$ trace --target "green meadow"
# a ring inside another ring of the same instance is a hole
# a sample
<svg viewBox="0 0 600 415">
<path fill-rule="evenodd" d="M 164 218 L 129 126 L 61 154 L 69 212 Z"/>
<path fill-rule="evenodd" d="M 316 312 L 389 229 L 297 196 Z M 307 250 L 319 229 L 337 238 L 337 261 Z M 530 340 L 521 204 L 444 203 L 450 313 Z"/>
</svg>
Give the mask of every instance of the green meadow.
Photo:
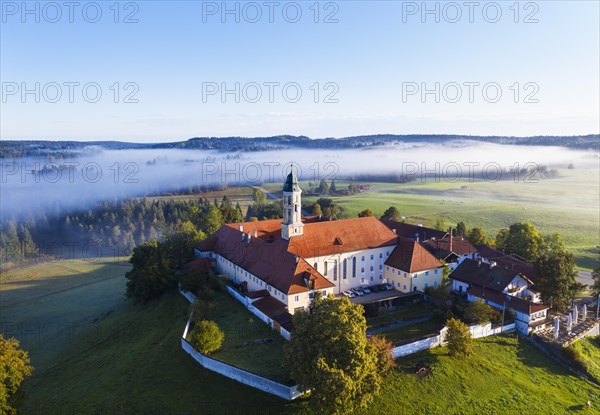
<svg viewBox="0 0 600 415">
<path fill-rule="evenodd" d="M 21 337 L 12 324 L 28 326 L 23 345 L 30 353 L 35 372 L 23 385 L 27 398 L 24 414 L 103 414 L 110 413 L 143 414 L 311 414 L 304 398 L 290 403 L 240 384 L 202 368 L 181 349 L 180 339 L 187 319 L 189 303 L 177 293 L 171 293 L 152 303 L 140 305 L 125 299 L 123 274 L 130 267 L 125 262 L 106 261 L 93 264 L 82 261 L 60 261 L 50 264 L 37 264 L 2 276 L 2 326 L 5 334 Z M 597 386 L 574 376 L 524 340 L 511 335 L 476 340 L 474 354 L 465 360 L 456 360 L 448 356 L 446 348 L 437 348 L 399 359 L 399 367 L 385 378 L 382 393 L 364 414 L 519 414 L 538 415 L 572 413 L 598 414 L 600 391 Z M 238 359 L 229 355 L 236 345 L 257 337 L 269 337 L 268 329 L 250 326 L 249 331 L 240 331 L 238 323 L 249 319 L 244 309 L 228 317 L 224 311 L 215 310 L 214 318 L 233 321 L 226 331 L 237 336 L 223 350 L 225 359 Z M 79 329 L 73 336 L 59 335 L 50 328 L 59 325 L 73 325 L 76 321 Z M 431 375 L 420 380 L 413 374 L 413 365 L 427 364 L 431 369 Z M 253 364 L 248 358 L 240 357 L 237 363 L 244 366 Z M 583 406 L 589 398 L 594 406 L 590 411 Z M 255 351 L 249 349 L 250 360 Z"/>
<path fill-rule="evenodd" d="M 379 217 L 389 206 L 396 206 L 409 223 L 432 226 L 437 219 L 443 219 L 447 226 L 454 226 L 461 220 L 469 227 L 481 226 L 488 237 L 494 238 L 498 231 L 520 221 L 532 222 L 542 234 L 560 233 L 568 247 L 575 254 L 577 265 L 583 269 L 592 269 L 598 261 L 596 246 L 600 245 L 600 178 L 598 169 L 580 170 L 563 170 L 559 171 L 560 177 L 553 179 L 541 179 L 536 182 L 516 182 L 509 180 L 495 182 L 477 181 L 467 181 L 455 182 L 430 180 L 424 183 L 420 181 L 402 184 L 369 182 L 371 191 L 350 196 L 332 197 L 334 201 L 344 208 L 346 217 L 355 217 L 362 210 L 369 208 Z M 269 184 L 266 189 L 276 192 L 281 190 L 281 185 Z M 338 189 L 346 187 L 350 181 L 337 181 L 336 185 Z M 319 197 L 303 197 L 303 203 L 315 202 Z M 301 186 L 306 189 L 308 182 L 302 182 Z"/>
</svg>

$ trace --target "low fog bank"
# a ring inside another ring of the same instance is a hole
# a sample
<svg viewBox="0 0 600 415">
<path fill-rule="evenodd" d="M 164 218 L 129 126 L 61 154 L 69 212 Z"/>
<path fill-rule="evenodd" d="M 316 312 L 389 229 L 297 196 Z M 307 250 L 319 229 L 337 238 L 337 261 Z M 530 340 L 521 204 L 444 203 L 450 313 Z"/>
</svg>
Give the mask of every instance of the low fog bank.
<svg viewBox="0 0 600 415">
<path fill-rule="evenodd" d="M 22 219 L 29 215 L 49 214 L 60 209 L 85 209 L 100 201 L 150 195 L 157 195 L 177 191 L 193 191 L 214 186 L 240 184 L 254 185 L 271 182 L 282 182 L 292 166 L 302 180 L 313 181 L 350 178 L 371 180 L 383 176 L 396 177 L 400 182 L 404 178 L 418 179 L 425 175 L 436 175 L 443 180 L 454 181 L 458 178 L 477 180 L 493 180 L 500 174 L 513 170 L 532 171 L 541 165 L 549 169 L 566 168 L 571 164 L 578 169 L 598 167 L 599 157 L 596 151 L 567 149 L 563 147 L 506 145 L 491 143 L 459 140 L 443 144 L 408 143 L 354 150 L 327 149 L 315 150 L 297 149 L 235 153 L 224 153 L 220 151 L 157 149 L 97 151 L 83 157 L 55 162 L 42 159 L 5 159 L 0 162 L 1 178 L 1 220 Z M 513 178 L 506 173 L 501 179 Z"/>
</svg>

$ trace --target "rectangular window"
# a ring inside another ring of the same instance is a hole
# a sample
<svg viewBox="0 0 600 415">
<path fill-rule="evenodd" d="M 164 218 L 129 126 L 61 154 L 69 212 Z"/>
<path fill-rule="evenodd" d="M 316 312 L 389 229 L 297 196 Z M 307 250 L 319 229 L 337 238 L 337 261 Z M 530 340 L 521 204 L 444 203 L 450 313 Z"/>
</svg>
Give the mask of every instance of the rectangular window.
<svg viewBox="0 0 600 415">
<path fill-rule="evenodd" d="M 437 279 L 435 282 L 434 280 L 434 287 L 436 287 L 437 289 L 438 283 Z"/>
<path fill-rule="evenodd" d="M 383 265 L 381 263 L 379 266 L 379 270 L 382 270 L 383 269 Z"/>
<path fill-rule="evenodd" d="M 295 297 L 295 301 L 298 302 L 299 300 L 299 295 L 296 295 Z"/>
<path fill-rule="evenodd" d="M 361 267 L 361 273 L 364 273 L 365 272 L 365 268 L 363 267 Z"/>
<path fill-rule="evenodd" d="M 333 280 L 336 281 L 337 281 L 337 270 L 338 272 L 337 262 L 334 262 L 333 269 Z"/>
<path fill-rule="evenodd" d="M 361 283 L 365 283 L 365 279 L 363 276 L 361 279 Z"/>
<path fill-rule="evenodd" d="M 371 254 L 370 257 L 371 261 L 372 260 L 374 259 L 374 255 Z"/>
<path fill-rule="evenodd" d="M 429 288 L 428 287 L 428 283 L 425 283 L 424 286 L 425 289 Z"/>
<path fill-rule="evenodd" d="M 370 271 L 373 271 L 374 269 L 373 265 L 370 266 Z"/>
<path fill-rule="evenodd" d="M 328 264 L 326 260 L 324 263 L 324 274 L 322 275 L 327 276 L 328 274 Z"/>
<path fill-rule="evenodd" d="M 383 253 L 380 253 L 379 256 L 380 259 L 384 258 L 383 257 Z"/>
<path fill-rule="evenodd" d="M 374 278 L 372 275 L 370 278 L 371 283 L 373 281 L 374 279 Z"/>
<path fill-rule="evenodd" d="M 344 280 L 347 279 L 347 259 L 344 259 L 343 262 L 343 278 Z"/>
<path fill-rule="evenodd" d="M 356 278 L 356 257 L 353 257 L 352 260 L 352 277 L 355 278 Z"/>
<path fill-rule="evenodd" d="M 400 287 L 400 283 L 398 282 L 397 281 L 397 286 Z"/>
<path fill-rule="evenodd" d="M 386 271 L 390 272 L 389 271 L 389 266 L 386 266 Z"/>
<path fill-rule="evenodd" d="M 436 270 L 438 269 L 434 270 L 434 274 L 437 275 L 438 274 L 438 270 Z"/>
<path fill-rule="evenodd" d="M 406 290 L 406 285 L 403 286 L 404 290 Z"/>
<path fill-rule="evenodd" d="M 429 271 L 426 271 L 425 274 L 425 276 L 428 276 L 429 275 Z"/>
<path fill-rule="evenodd" d="M 362 256 L 361 259 L 362 262 L 366 261 L 365 260 L 365 256 Z"/>
</svg>

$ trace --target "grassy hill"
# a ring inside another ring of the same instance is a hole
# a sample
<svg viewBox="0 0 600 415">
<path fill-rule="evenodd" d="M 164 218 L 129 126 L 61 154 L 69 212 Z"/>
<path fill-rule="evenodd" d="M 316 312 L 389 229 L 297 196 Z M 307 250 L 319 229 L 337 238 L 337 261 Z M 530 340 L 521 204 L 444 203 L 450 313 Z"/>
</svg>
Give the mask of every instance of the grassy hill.
<svg viewBox="0 0 600 415">
<path fill-rule="evenodd" d="M 286 402 L 235 382 L 202 368 L 180 348 L 180 338 L 187 318 L 188 304 L 179 294 L 172 293 L 150 304 L 137 305 L 125 299 L 123 275 L 129 266 L 121 262 L 89 263 L 60 261 L 55 263 L 24 268 L 2 278 L 2 328 L 5 334 L 15 334 L 15 328 L 6 322 L 30 328 L 26 343 L 36 370 L 23 386 L 28 396 L 25 413 L 63 414 L 245 414 L 310 414 L 305 401 Z M 506 414 L 558 414 L 579 411 L 587 414 L 600 413 L 600 391 L 594 386 L 573 376 L 525 341 L 512 336 L 501 336 L 476 341 L 475 354 L 464 361 L 451 359 L 443 347 L 400 359 L 400 368 L 385 379 L 383 393 L 365 414 Z M 61 332 L 57 341 L 50 327 L 63 322 L 79 322 L 79 330 L 72 338 Z M 414 363 L 425 361 L 432 367 L 432 376 L 417 380 L 411 369 Z M 582 407 L 590 393 L 595 394 L 593 412 Z"/>
</svg>

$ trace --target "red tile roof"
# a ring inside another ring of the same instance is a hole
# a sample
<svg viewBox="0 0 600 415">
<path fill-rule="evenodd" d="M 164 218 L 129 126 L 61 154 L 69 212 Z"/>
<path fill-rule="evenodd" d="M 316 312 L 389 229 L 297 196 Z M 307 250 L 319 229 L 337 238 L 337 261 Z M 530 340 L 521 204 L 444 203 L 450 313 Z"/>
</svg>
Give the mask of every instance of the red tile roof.
<svg viewBox="0 0 600 415">
<path fill-rule="evenodd" d="M 470 284 L 475 284 L 479 286 L 484 286 L 502 292 L 519 273 L 500 267 L 491 265 L 481 261 L 470 259 L 466 259 L 448 276 L 452 279 L 458 280 Z"/>
<path fill-rule="evenodd" d="M 212 271 L 212 266 L 208 258 L 196 258 L 183 265 L 180 268 L 186 271 L 193 271 L 197 272 L 206 273 Z"/>
<path fill-rule="evenodd" d="M 422 241 L 433 237 L 437 238 L 441 238 L 448 233 L 447 232 L 416 225 L 385 219 L 381 219 L 381 222 L 385 224 L 390 230 L 396 229 L 396 234 L 399 236 L 410 239 L 416 239 L 416 234 L 419 233 L 419 240 Z"/>
<path fill-rule="evenodd" d="M 426 249 L 422 245 L 415 241 L 404 238 L 399 238 L 399 243 L 385 263 L 385 264 L 409 273 L 438 268 L 442 266 L 441 262 L 436 258 Z"/>
<path fill-rule="evenodd" d="M 510 296 L 500 292 L 486 288 L 485 291 L 482 287 L 476 286 L 472 286 L 466 292 L 479 298 L 491 301 L 502 306 L 507 299 L 506 306 L 519 312 L 524 313 L 529 315 L 541 311 L 549 309 L 545 305 L 528 301 L 518 297 Z"/>
<path fill-rule="evenodd" d="M 195 248 L 201 251 L 214 251 L 246 271 L 250 272 L 278 290 L 287 294 L 295 294 L 308 291 L 306 281 L 313 281 L 314 289 L 323 289 L 335 286 L 303 259 L 386 246 L 393 246 L 397 244 L 398 237 L 377 218 L 371 217 L 319 222 L 318 218 L 310 217 L 304 224 L 303 235 L 286 240 L 281 238 L 281 219 L 266 220 L 225 225 Z M 245 235 L 243 241 L 239 226 L 241 226 Z M 247 243 L 250 234 L 250 244 Z"/>
<path fill-rule="evenodd" d="M 459 256 L 476 253 L 477 249 L 467 240 L 459 237 L 452 237 L 452 249 L 450 249 L 450 238 L 448 234 L 442 238 L 433 238 L 423 241 L 423 245 L 433 253 L 437 258 L 442 259 L 447 258 L 452 253 L 453 253 Z"/>
<path fill-rule="evenodd" d="M 286 305 L 278 300 L 271 296 L 267 296 L 252 303 L 252 305 L 258 309 L 266 315 L 272 319 L 274 319 L 278 316 L 286 314 L 289 314 Z"/>
<path fill-rule="evenodd" d="M 397 244 L 397 236 L 375 217 L 357 218 L 304 224 L 303 236 L 291 238 L 289 251 L 294 253 L 304 258 L 308 258 L 356 251 L 387 246 L 393 246 Z"/>
<path fill-rule="evenodd" d="M 538 279 L 535 272 L 534 266 L 529 262 L 514 257 L 501 251 L 497 250 L 486 245 L 478 245 L 477 248 L 479 255 L 487 260 L 496 262 L 498 266 L 515 271 L 529 278 L 531 281 L 536 282 Z"/>
<path fill-rule="evenodd" d="M 283 293 L 290 294 L 309 291 L 304 281 L 304 276 L 314 281 L 315 290 L 335 286 L 302 259 L 297 257 L 294 253 L 289 252 L 289 241 L 280 238 L 268 243 L 265 239 L 251 237 L 249 244 L 247 234 L 242 241 L 242 233 L 235 227 L 224 225 L 216 232 L 196 247 L 201 251 L 212 251 L 227 259 L 240 268 L 239 272 L 246 271 L 254 275 Z M 253 224 L 262 222 L 248 222 Z M 244 231 L 246 231 L 246 224 L 244 224 Z"/>
</svg>

